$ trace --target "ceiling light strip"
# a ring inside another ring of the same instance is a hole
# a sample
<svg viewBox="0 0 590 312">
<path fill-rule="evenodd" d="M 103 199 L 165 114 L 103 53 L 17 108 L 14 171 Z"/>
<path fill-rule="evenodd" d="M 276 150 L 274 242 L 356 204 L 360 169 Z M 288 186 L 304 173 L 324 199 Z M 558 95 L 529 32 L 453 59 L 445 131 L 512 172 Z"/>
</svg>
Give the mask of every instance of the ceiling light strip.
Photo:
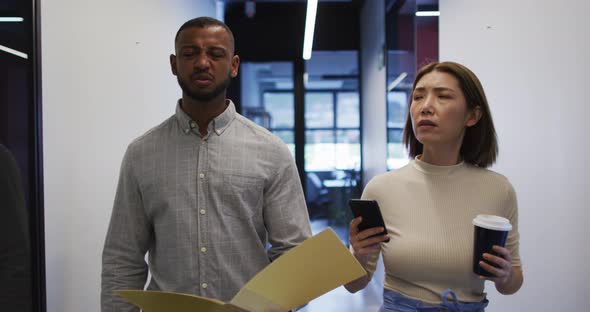
<svg viewBox="0 0 590 312">
<path fill-rule="evenodd" d="M 28 59 L 28 55 L 24 53 L 7 47 L 0 45 L 0 51 L 3 51 L 14 55 L 25 59 Z"/>
<path fill-rule="evenodd" d="M 22 22 L 25 20 L 21 17 L 0 17 L 0 22 Z"/>
<path fill-rule="evenodd" d="M 388 92 L 393 90 L 397 85 L 403 81 L 403 79 L 407 77 L 407 73 L 406 72 L 402 72 L 395 80 L 391 82 L 387 89 Z"/>
<path fill-rule="evenodd" d="M 303 59 L 308 60 L 311 58 L 313 41 L 315 25 L 317 10 L 318 0 L 307 0 L 307 7 L 305 27 L 304 41 L 303 50 Z"/>
<path fill-rule="evenodd" d="M 417 11 L 415 14 L 416 16 L 421 17 L 427 17 L 440 16 L 440 12 L 438 11 Z"/>
</svg>

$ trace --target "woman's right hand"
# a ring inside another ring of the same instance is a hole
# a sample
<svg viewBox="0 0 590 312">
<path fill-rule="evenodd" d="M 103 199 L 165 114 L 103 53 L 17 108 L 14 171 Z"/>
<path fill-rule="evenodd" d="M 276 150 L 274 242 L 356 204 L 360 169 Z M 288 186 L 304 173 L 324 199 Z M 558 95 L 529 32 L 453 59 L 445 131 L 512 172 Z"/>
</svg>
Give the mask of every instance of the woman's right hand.
<svg viewBox="0 0 590 312">
<path fill-rule="evenodd" d="M 389 241 L 389 237 L 387 234 L 374 236 L 373 235 L 381 233 L 385 230 L 383 227 L 378 227 L 370 228 L 359 232 L 358 226 L 362 221 L 362 217 L 357 217 L 351 221 L 349 229 L 349 240 L 351 245 L 351 249 L 353 254 L 364 268 L 369 260 L 369 256 L 379 251 L 381 243 Z"/>
</svg>

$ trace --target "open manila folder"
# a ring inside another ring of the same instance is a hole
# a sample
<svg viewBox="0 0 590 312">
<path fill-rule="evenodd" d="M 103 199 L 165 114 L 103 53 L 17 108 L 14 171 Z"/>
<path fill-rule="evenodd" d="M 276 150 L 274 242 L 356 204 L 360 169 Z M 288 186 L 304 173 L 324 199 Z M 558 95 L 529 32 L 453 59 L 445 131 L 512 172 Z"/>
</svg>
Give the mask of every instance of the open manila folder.
<svg viewBox="0 0 590 312">
<path fill-rule="evenodd" d="M 193 295 L 156 291 L 130 290 L 119 290 L 115 292 L 130 302 L 138 306 L 145 312 L 233 312 L 237 311 L 260 312 L 283 312 L 299 307 L 337 287 L 364 276 L 366 272 L 339 239 L 332 229 L 329 228 L 310 238 L 281 256 L 253 277 L 236 295 L 229 303 Z"/>
</svg>

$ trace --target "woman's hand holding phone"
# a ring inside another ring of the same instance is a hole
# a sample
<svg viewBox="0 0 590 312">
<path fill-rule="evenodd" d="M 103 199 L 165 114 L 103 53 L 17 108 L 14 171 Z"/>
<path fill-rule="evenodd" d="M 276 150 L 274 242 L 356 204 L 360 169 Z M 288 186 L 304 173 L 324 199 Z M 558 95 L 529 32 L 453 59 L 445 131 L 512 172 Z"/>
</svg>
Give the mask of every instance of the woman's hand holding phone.
<svg viewBox="0 0 590 312">
<path fill-rule="evenodd" d="M 351 221 L 349 229 L 349 240 L 351 245 L 351 249 L 353 254 L 363 267 L 367 264 L 370 255 L 379 251 L 381 243 L 389 241 L 389 237 L 387 234 L 377 235 L 385 231 L 384 227 L 375 227 L 366 229 L 362 231 L 359 231 L 358 226 L 362 221 L 362 216 L 359 216 Z"/>
</svg>

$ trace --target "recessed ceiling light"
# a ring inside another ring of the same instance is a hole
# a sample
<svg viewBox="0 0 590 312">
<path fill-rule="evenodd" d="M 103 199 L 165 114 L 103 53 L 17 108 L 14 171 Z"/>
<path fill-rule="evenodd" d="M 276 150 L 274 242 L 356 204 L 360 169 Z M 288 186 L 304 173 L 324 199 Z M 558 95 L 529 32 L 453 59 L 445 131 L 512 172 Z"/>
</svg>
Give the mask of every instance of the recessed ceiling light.
<svg viewBox="0 0 590 312">
<path fill-rule="evenodd" d="M 440 16 L 440 11 L 418 11 L 414 14 L 417 16 L 422 17 L 427 17 Z"/>
<path fill-rule="evenodd" d="M 22 22 L 25 20 L 21 17 L 0 17 L 0 22 Z"/>
<path fill-rule="evenodd" d="M 311 58 L 313 41 L 315 24 L 316 17 L 317 11 L 318 0 L 308 0 L 307 3 L 306 19 L 305 24 L 304 42 L 303 49 L 303 59 L 308 60 Z"/>
<path fill-rule="evenodd" d="M 24 53 L 7 47 L 0 45 L 0 51 L 3 51 L 25 59 L 28 59 L 28 55 Z"/>
</svg>

